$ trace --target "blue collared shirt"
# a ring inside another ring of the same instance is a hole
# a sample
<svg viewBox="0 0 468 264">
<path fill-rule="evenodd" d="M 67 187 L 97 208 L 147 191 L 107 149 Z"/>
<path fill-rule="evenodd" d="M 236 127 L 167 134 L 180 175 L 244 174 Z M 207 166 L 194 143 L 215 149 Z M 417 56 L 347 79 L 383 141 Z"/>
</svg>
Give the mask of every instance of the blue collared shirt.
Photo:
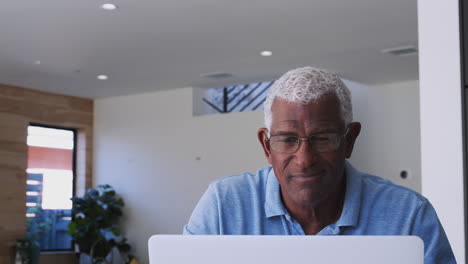
<svg viewBox="0 0 468 264">
<path fill-rule="evenodd" d="M 428 200 L 418 193 L 407 188 L 393 184 L 387 180 L 358 171 L 347 162 L 345 170 L 346 180 L 346 191 L 344 204 L 341 216 L 336 223 L 331 224 L 320 231 L 318 235 L 417 235 L 424 241 L 425 249 L 425 263 L 456 263 L 447 238 L 434 209 Z M 189 222 L 184 228 L 183 234 L 253 235 L 305 235 L 301 226 L 289 213 L 282 203 L 279 183 L 271 167 L 259 169 L 255 175 L 247 173 L 225 177 L 211 183 L 191 215 Z"/>
</svg>

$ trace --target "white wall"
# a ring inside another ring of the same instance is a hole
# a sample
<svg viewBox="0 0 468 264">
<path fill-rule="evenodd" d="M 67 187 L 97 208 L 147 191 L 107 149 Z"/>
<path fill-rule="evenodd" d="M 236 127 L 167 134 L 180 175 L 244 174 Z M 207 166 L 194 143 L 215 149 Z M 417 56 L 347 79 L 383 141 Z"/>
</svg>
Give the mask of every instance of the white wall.
<svg viewBox="0 0 468 264">
<path fill-rule="evenodd" d="M 354 109 L 356 120 L 361 122 L 363 128 L 356 144 L 355 152 L 351 160 L 356 167 L 371 173 L 388 179 L 397 184 L 406 186 L 420 192 L 421 188 L 420 154 L 419 95 L 419 85 L 417 81 L 409 81 L 368 87 L 364 86 L 352 86 Z M 401 178 L 399 173 L 404 170 L 410 174 L 405 180 Z"/>
<path fill-rule="evenodd" d="M 263 115 L 261 111 L 192 117 L 192 88 L 177 89 L 177 90 L 95 100 L 94 184 L 109 183 L 123 196 L 126 203 L 125 216 L 126 233 L 138 256 L 145 263 L 147 259 L 146 242 L 150 235 L 157 233 L 180 233 L 193 208 L 210 181 L 223 176 L 248 171 L 254 172 L 257 168 L 268 165 L 256 137 L 257 129 L 263 125 Z M 418 151 L 419 147 L 417 111 L 418 107 L 417 82 L 402 83 L 375 87 L 370 87 L 347 81 L 352 91 L 355 111 L 355 118 L 363 123 L 363 132 L 356 145 L 352 160 L 356 167 L 399 181 L 397 174 L 399 168 L 409 168 L 416 177 L 404 182 L 408 186 L 419 187 L 418 168 Z M 412 136 L 403 139 L 399 138 L 400 133 L 407 133 Z M 403 146 L 406 151 L 401 151 L 399 146 Z"/>
<path fill-rule="evenodd" d="M 253 171 L 267 164 L 256 138 L 256 133 L 262 122 L 261 112 L 237 113 L 226 115 L 215 115 L 192 117 L 192 90 L 188 88 L 169 91 L 97 100 L 95 104 L 95 173 L 94 184 L 109 183 L 122 195 L 126 203 L 125 215 L 128 238 L 136 250 L 136 255 L 147 264 L 147 240 L 150 235 L 158 233 L 180 233 L 192 210 L 210 181 L 225 175 Z"/>
<path fill-rule="evenodd" d="M 461 105 L 462 99 L 460 59 L 459 18 L 458 0 L 418 0 L 419 53 L 421 131 L 422 189 L 423 194 L 429 198 L 436 209 L 450 241 L 458 263 L 465 263 L 463 176 L 462 109 Z"/>
</svg>

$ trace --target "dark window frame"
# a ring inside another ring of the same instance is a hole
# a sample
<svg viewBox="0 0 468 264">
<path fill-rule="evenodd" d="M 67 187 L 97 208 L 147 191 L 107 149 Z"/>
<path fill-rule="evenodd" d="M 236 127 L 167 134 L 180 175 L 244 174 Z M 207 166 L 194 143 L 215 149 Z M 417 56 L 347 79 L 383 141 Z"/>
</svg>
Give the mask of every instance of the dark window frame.
<svg viewBox="0 0 468 264">
<path fill-rule="evenodd" d="M 468 82 L 468 15 L 468 5 L 466 5 L 464 0 L 459 0 L 459 27 L 460 45 L 461 87 L 462 103 L 461 101 L 462 109 L 462 124 L 463 166 L 463 176 L 464 206 L 464 222 L 465 232 L 464 236 L 466 241 L 468 241 L 468 201 L 468 180 L 467 176 L 468 168 L 468 120 Z M 468 247 L 465 241 L 465 260 L 468 259 Z"/>
<path fill-rule="evenodd" d="M 76 170 L 77 144 L 77 130 L 78 129 L 69 127 L 45 124 L 41 123 L 31 122 L 28 124 L 28 128 L 31 126 L 46 128 L 65 130 L 72 131 L 73 133 L 73 140 L 74 144 L 72 154 L 72 171 L 73 175 L 72 186 L 72 196 L 75 197 L 76 195 Z M 40 249 L 40 252 L 49 252 L 47 253 L 56 252 L 68 252 L 73 251 L 74 253 L 74 249 L 75 243 L 72 241 L 70 248 L 60 249 Z M 71 215 L 72 219 L 74 219 L 74 216 L 72 212 Z"/>
</svg>

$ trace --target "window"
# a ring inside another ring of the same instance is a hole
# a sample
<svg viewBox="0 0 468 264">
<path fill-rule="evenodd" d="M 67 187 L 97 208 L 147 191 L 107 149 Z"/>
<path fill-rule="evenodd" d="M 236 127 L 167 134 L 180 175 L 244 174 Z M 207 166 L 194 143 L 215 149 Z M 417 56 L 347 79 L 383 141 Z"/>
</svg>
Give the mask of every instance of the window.
<svg viewBox="0 0 468 264">
<path fill-rule="evenodd" d="M 28 146 L 28 163 L 27 172 L 28 176 L 27 185 L 27 213 L 28 233 L 39 238 L 39 242 L 42 250 L 68 250 L 72 249 L 72 242 L 71 237 L 67 234 L 68 226 L 71 220 L 71 215 L 72 203 L 70 199 L 73 195 L 74 185 L 74 167 L 75 131 L 70 129 L 56 128 L 48 127 L 37 125 L 29 125 L 28 130 L 27 144 Z"/>
<path fill-rule="evenodd" d="M 253 83 L 242 85 L 237 85 L 220 88 L 203 89 L 195 90 L 194 95 L 194 114 L 199 115 L 236 112 L 253 111 L 263 109 L 263 104 L 268 90 L 275 81 L 264 82 Z"/>
</svg>

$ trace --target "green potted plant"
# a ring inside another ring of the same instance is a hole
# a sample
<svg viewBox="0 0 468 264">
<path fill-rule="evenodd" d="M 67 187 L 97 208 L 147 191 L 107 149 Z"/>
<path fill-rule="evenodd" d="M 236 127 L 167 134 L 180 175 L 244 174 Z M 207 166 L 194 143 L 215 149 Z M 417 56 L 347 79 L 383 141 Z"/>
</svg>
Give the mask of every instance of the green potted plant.
<svg viewBox="0 0 468 264">
<path fill-rule="evenodd" d="M 117 196 L 115 190 L 109 185 L 99 185 L 94 189 L 89 189 L 83 197 L 72 197 L 73 206 L 72 213 L 74 217 L 68 227 L 68 232 L 72 237 L 77 246 L 80 253 L 89 255 L 90 263 L 110 263 L 113 251 L 117 250 L 122 257 L 124 263 L 129 263 L 135 258 L 129 254 L 130 246 L 120 232 L 119 222 L 122 215 L 122 209 L 124 205 L 123 199 Z"/>
<path fill-rule="evenodd" d="M 29 236 L 25 236 L 25 237 L 21 239 L 17 239 L 16 242 L 15 248 L 16 252 L 15 263 L 26 264 L 38 264 L 39 262 L 40 247 L 39 244 L 36 239 Z"/>
<path fill-rule="evenodd" d="M 22 238 L 17 240 L 15 247 L 16 253 L 15 262 L 23 264 L 39 264 L 40 248 L 40 240 L 50 229 L 52 220 L 44 217 L 43 210 L 41 206 L 35 206 L 27 209 L 28 213 L 34 214 L 34 217 L 28 217 L 26 227 L 26 235 Z"/>
</svg>

